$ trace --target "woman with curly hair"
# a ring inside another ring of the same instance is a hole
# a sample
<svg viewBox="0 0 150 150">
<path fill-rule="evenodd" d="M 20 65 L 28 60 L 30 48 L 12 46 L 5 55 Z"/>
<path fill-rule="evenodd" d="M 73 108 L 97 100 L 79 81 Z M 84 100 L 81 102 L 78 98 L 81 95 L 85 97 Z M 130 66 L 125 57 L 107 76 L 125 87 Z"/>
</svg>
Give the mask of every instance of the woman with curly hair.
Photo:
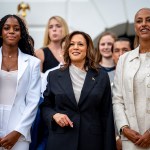
<svg viewBox="0 0 150 150">
<path fill-rule="evenodd" d="M 30 129 L 35 117 L 37 108 L 38 102 L 40 98 L 40 61 L 34 56 L 33 41 L 27 30 L 26 26 L 21 18 L 15 15 L 6 15 L 1 19 L 0 24 L 0 63 L 1 67 L 0 72 L 0 150 L 4 149 L 19 150 L 26 150 L 29 148 L 30 138 Z"/>
<path fill-rule="evenodd" d="M 66 64 L 60 69 L 50 72 L 48 76 L 48 82 L 47 87 L 44 93 L 44 102 L 40 105 L 41 107 L 42 116 L 49 130 L 49 136 L 47 144 L 47 150 L 101 150 L 115 150 L 115 138 L 113 122 L 113 118 L 108 119 L 110 114 L 112 116 L 111 90 L 110 85 L 109 78 L 106 72 L 99 68 L 98 62 L 95 58 L 96 52 L 94 48 L 92 40 L 89 35 L 83 32 L 79 31 L 74 31 L 68 36 L 65 41 L 64 56 L 64 60 Z"/>
</svg>

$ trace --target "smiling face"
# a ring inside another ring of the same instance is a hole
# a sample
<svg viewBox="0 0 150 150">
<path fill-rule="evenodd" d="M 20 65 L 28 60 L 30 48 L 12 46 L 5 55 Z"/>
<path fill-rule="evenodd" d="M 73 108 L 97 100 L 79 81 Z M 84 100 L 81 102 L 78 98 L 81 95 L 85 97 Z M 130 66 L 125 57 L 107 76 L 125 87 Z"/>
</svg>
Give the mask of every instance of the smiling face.
<svg viewBox="0 0 150 150">
<path fill-rule="evenodd" d="M 84 39 L 83 35 L 79 34 L 74 34 L 76 35 L 72 36 L 70 43 L 69 52 L 69 56 L 71 60 L 71 63 L 75 65 L 78 64 L 80 64 L 84 66 L 87 52 L 87 44 L 85 38 Z"/>
<path fill-rule="evenodd" d="M 135 23 L 134 28 L 135 26 L 135 31 L 139 38 L 139 40 L 150 40 L 150 9 L 141 9 L 140 12 L 139 10 L 135 16 Z"/>
<path fill-rule="evenodd" d="M 10 46 L 18 46 L 18 43 L 21 38 L 21 35 L 20 26 L 16 18 L 12 17 L 11 17 L 9 18 L 8 18 L 4 24 L 3 29 L 2 27 L 2 31 L 3 45 L 5 45 L 3 44 Z"/>
<path fill-rule="evenodd" d="M 100 53 L 102 56 L 103 57 L 107 57 L 105 58 L 109 57 L 112 57 L 112 50 L 111 49 L 113 44 L 115 40 L 111 37 L 113 36 L 107 35 L 103 36 L 100 40 L 99 45 L 99 49 Z"/>
</svg>

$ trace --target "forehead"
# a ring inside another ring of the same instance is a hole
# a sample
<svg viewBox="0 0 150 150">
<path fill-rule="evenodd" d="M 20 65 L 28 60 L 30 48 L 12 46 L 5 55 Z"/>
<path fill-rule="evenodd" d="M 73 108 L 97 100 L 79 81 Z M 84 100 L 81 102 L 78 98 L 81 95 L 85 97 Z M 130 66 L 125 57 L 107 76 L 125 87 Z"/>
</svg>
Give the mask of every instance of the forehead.
<svg viewBox="0 0 150 150">
<path fill-rule="evenodd" d="M 143 9 L 138 12 L 137 13 L 135 17 L 135 19 L 138 18 L 146 16 L 150 16 L 150 9 Z"/>
<path fill-rule="evenodd" d="M 114 42 L 114 38 L 110 35 L 106 35 L 104 36 L 100 39 L 100 43 L 103 42 Z"/>
<path fill-rule="evenodd" d="M 13 17 L 9 17 L 4 24 L 5 25 L 18 25 L 19 27 L 19 23 L 17 19 Z"/>
<path fill-rule="evenodd" d="M 56 20 L 58 19 L 52 18 L 49 22 L 49 24 L 61 24 L 60 21 Z"/>
<path fill-rule="evenodd" d="M 114 48 L 120 47 L 118 48 L 123 47 L 129 47 L 129 42 L 127 41 L 116 41 L 114 44 Z"/>
<path fill-rule="evenodd" d="M 76 34 L 72 36 L 71 41 L 83 41 L 84 43 L 85 39 L 82 34 Z"/>
</svg>

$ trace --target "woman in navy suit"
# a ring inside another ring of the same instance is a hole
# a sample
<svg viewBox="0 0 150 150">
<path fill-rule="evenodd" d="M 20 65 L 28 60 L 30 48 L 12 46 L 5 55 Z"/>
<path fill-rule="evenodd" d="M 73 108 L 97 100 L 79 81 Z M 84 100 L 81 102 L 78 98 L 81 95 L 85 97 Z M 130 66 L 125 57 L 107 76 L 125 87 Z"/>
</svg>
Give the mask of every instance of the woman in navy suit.
<svg viewBox="0 0 150 150">
<path fill-rule="evenodd" d="M 64 59 L 66 63 L 61 69 L 56 70 L 49 73 L 48 78 L 48 84 L 46 89 L 44 93 L 44 101 L 41 105 L 42 116 L 47 125 L 49 129 L 49 136 L 47 146 L 47 150 L 112 150 L 116 149 L 115 144 L 115 137 L 112 113 L 112 108 L 111 91 L 109 79 L 108 74 L 98 68 L 98 61 L 95 60 L 95 52 L 92 41 L 89 35 L 83 32 L 79 31 L 73 31 L 66 39 L 65 43 L 65 48 Z"/>
<path fill-rule="evenodd" d="M 0 150 L 6 149 L 17 150 L 28 150 L 30 141 L 31 141 L 30 134 L 30 129 L 35 117 L 38 103 L 40 96 L 40 60 L 34 57 L 33 41 L 28 32 L 24 23 L 22 19 L 15 15 L 5 15 L 0 21 L 0 67 L 1 65 L 0 74 Z"/>
</svg>

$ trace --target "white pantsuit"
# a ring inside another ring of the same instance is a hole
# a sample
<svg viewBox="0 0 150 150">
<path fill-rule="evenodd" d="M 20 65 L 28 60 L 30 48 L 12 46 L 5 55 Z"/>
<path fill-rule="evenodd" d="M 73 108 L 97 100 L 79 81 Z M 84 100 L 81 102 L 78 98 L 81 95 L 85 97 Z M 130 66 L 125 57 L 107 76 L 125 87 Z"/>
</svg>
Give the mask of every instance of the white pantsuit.
<svg viewBox="0 0 150 150">
<path fill-rule="evenodd" d="M 18 58 L 18 68 L 17 83 L 15 95 L 13 100 L 8 121 L 8 124 L 6 130 L 6 134 L 7 134 L 15 130 L 16 131 L 20 132 L 22 134 L 15 146 L 11 149 L 14 150 L 27 150 L 29 146 L 29 144 L 31 140 L 30 133 L 30 129 L 36 115 L 38 104 L 40 97 L 40 87 L 41 83 L 40 74 L 40 60 L 32 56 L 22 53 L 18 48 L 19 53 Z M 1 47 L 0 50 L 0 65 L 2 62 L 2 58 Z M 2 149 L 1 147 L 0 150 Z"/>
<path fill-rule="evenodd" d="M 142 62 L 140 58 L 139 49 L 139 47 L 134 50 L 127 53 L 121 56 L 117 65 L 113 88 L 113 108 L 115 121 L 119 132 L 121 127 L 125 125 L 127 125 L 132 129 L 142 134 L 147 130 L 150 128 L 150 53 L 147 53 L 145 59 L 145 63 L 143 67 L 141 68 Z M 123 150 L 150 150 L 150 148 L 146 149 L 143 149 L 136 146 L 130 141 L 125 137 L 121 134 L 121 138 L 123 146 Z M 143 77 L 139 76 L 141 73 L 140 74 L 140 69 L 144 70 L 143 71 Z M 141 102 L 141 98 L 143 101 L 143 105 L 139 109 L 139 105 Z M 140 116 L 144 116 L 142 124 L 140 122 Z M 142 98 L 141 97 L 141 93 L 144 91 L 145 92 Z M 140 87 L 138 83 L 143 84 Z M 140 79 L 144 80 L 140 83 Z M 135 88 L 137 87 L 138 89 Z M 139 114 L 142 113 L 144 114 Z"/>
</svg>

